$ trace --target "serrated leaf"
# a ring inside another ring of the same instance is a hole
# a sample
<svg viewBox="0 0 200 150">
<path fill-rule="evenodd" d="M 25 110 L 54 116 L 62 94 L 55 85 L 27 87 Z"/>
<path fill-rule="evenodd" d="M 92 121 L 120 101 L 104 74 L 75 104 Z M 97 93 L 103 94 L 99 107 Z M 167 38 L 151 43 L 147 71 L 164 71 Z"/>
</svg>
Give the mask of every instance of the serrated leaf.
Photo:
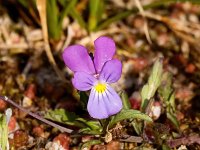
<svg viewBox="0 0 200 150">
<path fill-rule="evenodd" d="M 115 124 L 123 120 L 128 119 L 139 119 L 147 121 L 152 121 L 152 120 L 149 116 L 145 114 L 140 112 L 141 111 L 131 109 L 127 110 L 128 109 L 123 109 L 122 111 L 115 116 L 113 116 L 113 117 L 109 123 L 109 128 L 113 126 Z"/>
</svg>

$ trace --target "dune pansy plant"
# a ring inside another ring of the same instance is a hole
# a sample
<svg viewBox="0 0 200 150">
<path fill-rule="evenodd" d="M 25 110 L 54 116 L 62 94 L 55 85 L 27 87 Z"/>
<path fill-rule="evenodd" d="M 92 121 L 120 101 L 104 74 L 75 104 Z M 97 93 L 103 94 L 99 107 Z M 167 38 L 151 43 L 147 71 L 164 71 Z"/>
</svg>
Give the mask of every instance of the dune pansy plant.
<svg viewBox="0 0 200 150">
<path fill-rule="evenodd" d="M 95 46 L 94 59 L 90 57 L 87 50 L 84 46 L 80 45 L 73 45 L 66 48 L 63 53 L 63 59 L 67 67 L 74 72 L 74 76 L 72 80 L 72 83 L 75 88 L 81 91 L 86 91 L 91 90 L 87 106 L 87 109 L 91 117 L 98 119 L 103 119 L 115 114 L 119 112 L 122 108 L 122 102 L 119 96 L 113 88 L 109 84 L 116 82 L 120 79 L 122 71 L 122 63 L 117 59 L 113 59 L 116 49 L 114 41 L 110 38 L 103 36 L 95 40 L 94 45 Z"/>
</svg>

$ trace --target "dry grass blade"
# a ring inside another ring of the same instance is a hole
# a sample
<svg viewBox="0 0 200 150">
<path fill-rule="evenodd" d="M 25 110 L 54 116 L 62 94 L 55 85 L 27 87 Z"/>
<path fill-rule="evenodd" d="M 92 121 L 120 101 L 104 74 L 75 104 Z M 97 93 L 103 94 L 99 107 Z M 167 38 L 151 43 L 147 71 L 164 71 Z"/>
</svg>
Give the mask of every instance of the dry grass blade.
<svg viewBox="0 0 200 150">
<path fill-rule="evenodd" d="M 143 25 L 144 29 L 145 35 L 147 39 L 147 41 L 150 43 L 148 44 L 152 44 L 152 43 L 149 32 L 148 28 L 148 24 L 147 19 L 146 19 L 144 10 L 139 0 L 135 0 L 136 5 L 139 11 L 144 19 L 144 27 Z"/>
<path fill-rule="evenodd" d="M 145 16 L 151 19 L 152 19 L 162 22 L 168 26 L 177 36 L 187 41 L 192 44 L 196 44 L 200 47 L 198 40 L 194 38 L 194 35 L 191 35 L 197 30 L 194 30 L 185 25 L 183 25 L 183 23 L 177 20 L 173 20 L 166 17 L 155 14 L 150 13 L 146 13 Z"/>
<path fill-rule="evenodd" d="M 44 42 L 45 46 L 45 50 L 50 63 L 53 67 L 56 73 L 63 81 L 67 82 L 67 80 L 66 80 L 61 72 L 58 67 L 55 61 L 51 51 L 48 39 L 47 21 L 46 14 L 46 0 L 36 0 L 37 9 L 38 9 L 41 21 L 41 23 L 43 34 Z"/>
</svg>

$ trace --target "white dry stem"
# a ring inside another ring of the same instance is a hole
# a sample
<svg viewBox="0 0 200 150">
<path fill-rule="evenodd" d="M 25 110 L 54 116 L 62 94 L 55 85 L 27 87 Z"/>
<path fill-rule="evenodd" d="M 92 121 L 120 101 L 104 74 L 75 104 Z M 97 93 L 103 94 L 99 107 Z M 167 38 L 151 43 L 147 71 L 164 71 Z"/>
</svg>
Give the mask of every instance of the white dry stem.
<svg viewBox="0 0 200 150">
<path fill-rule="evenodd" d="M 139 0 L 135 0 L 136 5 L 140 13 L 144 19 L 144 26 L 143 26 L 145 34 L 146 37 L 148 42 L 150 43 L 148 44 L 152 44 L 152 40 L 151 40 L 148 28 L 148 24 L 145 14 L 145 12 Z"/>
</svg>

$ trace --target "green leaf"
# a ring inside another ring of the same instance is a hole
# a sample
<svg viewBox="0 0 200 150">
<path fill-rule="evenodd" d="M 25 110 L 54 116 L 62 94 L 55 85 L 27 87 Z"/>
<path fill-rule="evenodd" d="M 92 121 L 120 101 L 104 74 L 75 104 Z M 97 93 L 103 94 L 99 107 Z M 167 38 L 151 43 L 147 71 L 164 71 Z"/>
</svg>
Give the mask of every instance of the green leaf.
<svg viewBox="0 0 200 150">
<path fill-rule="evenodd" d="M 173 123 L 177 130 L 178 129 L 179 131 L 179 123 L 176 117 L 173 113 L 167 112 L 167 118 Z"/>
<path fill-rule="evenodd" d="M 19 3 L 24 7 L 28 9 L 29 5 L 29 2 L 31 1 L 23 0 L 18 0 Z"/>
<path fill-rule="evenodd" d="M 96 27 L 102 16 L 104 8 L 104 0 L 89 0 L 89 6 L 90 12 L 88 24 L 89 28 L 89 31 L 94 31 L 94 30 Z"/>
<path fill-rule="evenodd" d="M 83 128 L 79 130 L 79 133 L 83 134 L 94 135 L 98 135 L 102 134 L 102 130 L 91 130 L 91 128 L 87 127 L 85 128 Z"/>
<path fill-rule="evenodd" d="M 131 124 L 133 127 L 136 133 L 139 135 L 142 133 L 142 126 L 143 126 L 142 122 L 137 120 L 133 120 L 131 123 Z"/>
<path fill-rule="evenodd" d="M 164 101 L 169 101 L 171 95 L 173 91 L 172 86 L 171 88 L 172 84 L 172 76 L 169 72 L 165 72 L 164 74 L 163 72 L 161 84 L 158 90 L 158 91 L 160 95 Z"/>
<path fill-rule="evenodd" d="M 177 129 L 179 129 L 179 123 L 175 115 L 174 114 L 176 113 L 175 102 L 175 93 L 173 92 L 172 85 L 172 75 L 170 73 L 166 72 L 162 75 L 162 79 L 161 84 L 158 90 L 159 94 L 161 97 L 166 106 L 166 111 L 167 117 L 173 124 L 176 128 Z"/>
<path fill-rule="evenodd" d="M 71 17 L 75 20 L 77 20 L 79 24 L 82 28 L 86 28 L 86 24 L 83 18 L 82 19 L 82 15 L 74 8 L 72 8 L 69 13 Z"/>
<path fill-rule="evenodd" d="M 59 16 L 59 18 L 58 22 L 59 20 L 58 25 L 61 26 L 62 26 L 62 23 L 64 18 L 67 14 L 71 12 L 72 8 L 73 10 L 77 2 L 77 0 L 70 0 L 72 1 L 64 0 L 60 0 L 60 1 L 62 4 L 64 8 L 61 12 Z"/>
<path fill-rule="evenodd" d="M 111 122 L 110 120 L 108 127 L 109 125 L 109 129 L 110 128 L 115 124 L 123 120 L 128 119 L 141 119 L 147 121 L 152 121 L 152 120 L 149 116 L 145 114 L 140 112 L 141 111 L 130 109 L 126 110 L 128 109 L 123 109 L 122 111 L 115 116 L 112 117 Z"/>
<path fill-rule="evenodd" d="M 79 118 L 75 113 L 71 112 L 67 112 L 66 110 L 62 109 L 57 109 L 53 110 L 50 110 L 46 113 L 45 118 L 58 122 L 69 125 L 74 126 L 80 127 L 80 128 L 85 127 L 87 126 L 83 123 L 79 121 L 75 121 Z"/>
<path fill-rule="evenodd" d="M 99 140 L 91 140 L 89 141 L 88 141 L 82 144 L 80 148 L 80 150 L 86 149 L 90 149 L 91 147 L 91 146 L 103 143 Z"/>
<path fill-rule="evenodd" d="M 83 108 L 83 109 L 87 109 L 86 108 L 88 102 L 89 96 L 85 93 L 87 92 L 81 91 L 80 92 L 80 101 Z"/>
<path fill-rule="evenodd" d="M 44 116 L 49 119 L 50 119 L 54 118 L 52 119 L 55 119 L 55 121 L 63 122 L 70 121 L 76 121 L 74 120 L 78 118 L 78 116 L 74 113 L 65 111 L 64 109 L 54 109 L 56 110 L 52 110 L 48 111 L 46 115 Z"/>
<path fill-rule="evenodd" d="M 71 0 L 58 0 L 58 2 L 63 6 L 61 7 L 66 7 L 67 5 L 70 1 Z"/>
<path fill-rule="evenodd" d="M 165 144 L 162 145 L 162 150 L 171 150 L 169 146 Z"/>
<path fill-rule="evenodd" d="M 59 13 L 58 7 L 56 1 L 57 0 L 48 0 L 47 3 L 47 20 L 48 30 L 50 38 L 52 38 L 58 40 L 60 38 L 61 34 L 61 26 L 62 25 L 58 24 L 59 18 L 58 19 L 59 15 L 58 11 Z"/>
<path fill-rule="evenodd" d="M 78 118 L 75 120 L 85 124 L 85 126 L 90 128 L 92 130 L 101 130 L 102 129 L 100 123 L 97 121 L 88 121 L 84 119 L 79 117 L 80 118 Z"/>
<path fill-rule="evenodd" d="M 51 110 L 46 113 L 45 118 L 58 122 L 72 126 L 75 126 L 81 128 L 87 128 L 91 131 L 92 130 L 96 132 L 96 131 L 99 132 L 103 129 L 102 128 L 99 122 L 97 121 L 89 121 L 83 118 L 81 118 L 74 113 L 73 112 L 69 112 L 63 109 L 54 109 L 56 110 Z"/>
<path fill-rule="evenodd" d="M 130 109 L 131 107 L 131 106 L 127 93 L 123 91 L 121 94 L 122 104 L 123 102 L 123 108 L 126 109 Z"/>
<path fill-rule="evenodd" d="M 144 85 L 141 92 L 142 102 L 141 107 L 143 112 L 145 110 L 148 102 L 155 94 L 156 91 L 160 85 L 161 81 L 162 74 L 163 70 L 162 59 L 158 59 L 155 63 L 153 67 L 152 71 L 148 80 L 148 83 Z"/>
<path fill-rule="evenodd" d="M 176 111 L 175 102 L 175 93 L 173 92 L 170 97 L 169 99 L 169 103 L 173 110 L 174 111 Z"/>
<path fill-rule="evenodd" d="M 0 149 L 5 150 L 9 149 L 9 147 L 7 147 L 8 139 L 8 135 L 9 131 L 8 129 L 8 125 L 10 118 L 12 115 L 12 111 L 9 107 L 5 112 L 5 114 L 0 114 Z"/>
</svg>

